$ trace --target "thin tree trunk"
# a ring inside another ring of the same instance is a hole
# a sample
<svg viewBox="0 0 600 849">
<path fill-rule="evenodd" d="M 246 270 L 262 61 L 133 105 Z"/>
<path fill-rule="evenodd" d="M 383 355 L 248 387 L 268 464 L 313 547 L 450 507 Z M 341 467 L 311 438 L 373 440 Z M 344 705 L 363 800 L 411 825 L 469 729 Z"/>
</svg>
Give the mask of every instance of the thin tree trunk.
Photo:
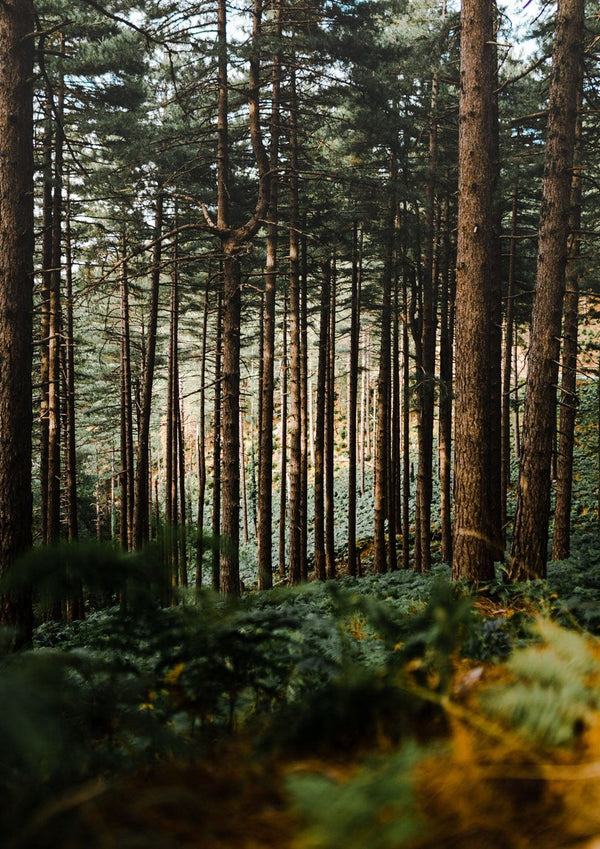
<svg viewBox="0 0 600 849">
<path fill-rule="evenodd" d="M 120 540 L 122 546 L 126 551 L 131 548 L 133 481 L 133 424 L 130 349 L 129 292 L 128 267 L 124 259 L 127 254 L 126 237 L 124 231 L 121 236 L 121 251 L 123 259 L 120 271 L 121 342 L 120 369 L 121 395 L 120 416 L 120 489 L 121 493 Z"/>
<path fill-rule="evenodd" d="M 290 380 L 290 401 L 288 419 L 290 452 L 289 535 L 290 582 L 295 585 L 301 582 L 303 575 L 301 536 L 302 399 L 301 384 L 301 317 L 299 237 L 299 175 L 298 152 L 298 109 L 295 80 L 295 70 L 291 69 L 290 80 L 289 142 L 290 150 L 290 167 L 289 171 L 290 191 L 289 268 Z"/>
<path fill-rule="evenodd" d="M 272 178 L 270 183 L 269 206 L 267 230 L 264 305 L 261 315 L 262 321 L 260 373 L 259 428 L 259 474 L 258 525 L 258 585 L 260 589 L 270 589 L 273 583 L 272 547 L 273 543 L 272 522 L 274 375 L 276 294 L 277 274 L 278 202 L 279 181 L 278 176 L 280 123 L 279 108 L 279 97 L 281 78 L 281 57 L 277 52 L 274 57 L 272 74 L 271 131 L 269 159 Z M 277 36 L 281 34 L 281 3 L 276 0 L 275 8 Z"/>
<path fill-rule="evenodd" d="M 382 286 L 383 288 L 381 313 L 379 369 L 377 387 L 377 406 L 375 446 L 375 479 L 374 568 L 376 572 L 385 573 L 389 566 L 385 539 L 387 518 L 389 525 L 388 497 L 390 484 L 389 476 L 390 424 L 391 400 L 391 324 L 393 265 L 395 233 L 395 218 L 396 212 L 395 185 L 397 174 L 395 155 L 392 154 L 392 161 L 390 173 L 391 194 L 389 204 Z"/>
<path fill-rule="evenodd" d="M 335 337 L 336 327 L 336 297 L 337 275 L 336 260 L 334 255 L 331 264 L 331 274 L 330 297 L 326 362 L 325 442 L 324 449 L 325 479 L 325 534 L 326 556 L 326 577 L 331 580 L 336 578 L 335 550 L 335 505 L 334 496 L 335 470 L 334 466 L 335 438 L 335 363 L 336 341 Z"/>
<path fill-rule="evenodd" d="M 300 558 L 302 569 L 302 580 L 306 581 L 308 577 L 308 466 L 309 444 L 308 409 L 308 297 L 307 291 L 308 271 L 307 241 L 304 235 L 301 242 L 301 276 L 300 280 L 301 290 L 301 329 L 300 334 L 301 356 L 301 469 L 300 524 Z"/>
<path fill-rule="evenodd" d="M 162 251 L 161 235 L 163 214 L 163 195 L 159 192 L 156 201 L 154 232 L 154 242 L 151 277 L 150 306 L 140 400 L 138 436 L 137 445 L 137 462 L 135 479 L 133 546 L 138 550 L 150 539 L 150 506 L 152 499 L 149 482 L 150 476 L 149 453 L 151 409 L 155 364 Z"/>
<path fill-rule="evenodd" d="M 221 423 L 222 376 L 221 369 L 222 347 L 222 294 L 220 286 L 222 281 L 219 276 L 219 288 L 217 296 L 215 357 L 214 374 L 213 444 L 213 480 L 212 503 L 212 535 L 213 539 L 212 558 L 212 586 L 214 590 L 220 590 L 220 558 L 221 536 L 221 442 L 222 438 Z"/>
<path fill-rule="evenodd" d="M 56 105 L 56 123 L 54 147 L 52 218 L 52 245 L 49 302 L 48 373 L 48 487 L 47 496 L 47 538 L 49 543 L 56 543 L 60 537 L 61 525 L 61 382 L 60 377 L 62 334 L 61 284 L 62 280 L 62 213 L 64 132 L 62 127 L 64 94 L 63 87 L 59 84 Z"/>
<path fill-rule="evenodd" d="M 197 439 L 198 500 L 197 511 L 196 575 L 196 587 L 202 587 L 202 565 L 204 549 L 204 504 L 206 488 L 206 403 L 206 362 L 210 272 L 207 279 L 204 302 L 202 326 L 202 345 L 201 350 L 200 373 L 199 417 Z"/>
<path fill-rule="evenodd" d="M 513 186 L 511 222 L 511 236 L 509 248 L 509 263 L 507 287 L 507 297 L 505 315 L 505 337 L 502 398 L 501 480 L 502 527 L 504 539 L 506 538 L 507 516 L 507 496 L 510 485 L 510 470 L 511 450 L 510 427 L 511 388 L 514 327 L 514 297 L 516 246 L 517 220 L 519 188 L 517 179 Z"/>
<path fill-rule="evenodd" d="M 354 221 L 352 231 L 352 256 L 350 353 L 348 388 L 348 552 L 348 574 L 355 577 L 357 570 L 356 521 L 357 495 L 357 423 L 358 413 L 357 408 L 359 364 L 361 266 L 361 245 L 362 233 L 359 234 L 358 222 Z"/>
<path fill-rule="evenodd" d="M 287 450 L 288 432 L 287 427 L 288 405 L 288 344 L 287 340 L 288 328 L 288 308 L 287 293 L 284 289 L 282 327 L 282 353 L 281 376 L 281 406 L 280 445 L 280 486 L 279 519 L 278 562 L 280 579 L 284 579 L 287 573 L 286 548 L 287 502 Z"/>
<path fill-rule="evenodd" d="M 41 537 L 43 544 L 49 543 L 48 528 L 49 442 L 49 388 L 50 374 L 49 367 L 50 310 L 51 275 L 52 263 L 52 226 L 53 192 L 52 156 L 53 142 L 52 123 L 53 119 L 51 94 L 48 90 L 45 101 L 45 130 L 43 140 L 43 154 L 42 173 L 43 177 L 42 228 L 42 255 L 40 321 L 40 491 Z"/>
<path fill-rule="evenodd" d="M 452 563 L 451 487 L 452 421 L 452 384 L 453 376 L 452 351 L 454 288 L 452 284 L 450 253 L 450 221 L 449 196 L 447 192 L 445 202 L 444 218 L 442 228 L 442 239 L 440 325 L 440 377 L 439 402 L 439 447 L 440 483 L 441 556 L 444 563 Z"/>
<path fill-rule="evenodd" d="M 314 529 L 315 577 L 319 580 L 326 580 L 325 526 L 324 521 L 325 497 L 325 474 L 324 459 L 325 437 L 325 404 L 327 380 L 328 338 L 331 280 L 331 259 L 323 265 L 320 312 L 319 353 L 317 371 L 316 403 L 314 437 Z"/>
<path fill-rule="evenodd" d="M 572 504 L 574 443 L 576 414 L 578 401 L 577 390 L 578 318 L 579 300 L 580 244 L 582 190 L 580 168 L 581 118 L 576 121 L 576 134 L 572 181 L 567 255 L 565 305 L 564 311 L 561 395 L 556 494 L 552 556 L 553 561 L 565 560 L 570 555 L 571 510 Z M 578 97 L 578 106 L 581 107 L 581 92 Z"/>
</svg>

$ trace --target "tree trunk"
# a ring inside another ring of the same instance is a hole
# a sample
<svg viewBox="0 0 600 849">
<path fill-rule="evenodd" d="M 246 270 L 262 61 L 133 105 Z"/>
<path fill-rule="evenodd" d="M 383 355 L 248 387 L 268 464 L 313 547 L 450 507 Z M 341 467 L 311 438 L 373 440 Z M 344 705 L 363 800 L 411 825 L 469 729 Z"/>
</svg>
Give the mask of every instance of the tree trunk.
<svg viewBox="0 0 600 849">
<path fill-rule="evenodd" d="M 324 521 L 325 495 L 325 475 L 324 458 L 325 436 L 325 404 L 327 380 L 328 337 L 331 281 L 331 259 L 323 265 L 320 312 L 319 351 L 317 370 L 316 405 L 314 435 L 314 530 L 315 576 L 318 580 L 326 580 L 325 526 Z"/>
<path fill-rule="evenodd" d="M 454 294 L 453 277 L 451 270 L 450 221 L 449 194 L 446 195 L 442 231 L 442 248 L 440 273 L 441 281 L 440 316 L 440 350 L 439 429 L 440 499 L 441 542 L 441 556 L 444 563 L 452 563 L 451 484 L 452 427 L 452 396 L 453 367 L 452 354 Z"/>
<path fill-rule="evenodd" d="M 290 385 L 290 399 L 288 415 L 288 426 L 290 451 L 289 474 L 289 547 L 290 581 L 294 585 L 302 582 L 303 574 L 301 531 L 302 402 L 301 381 L 301 317 L 299 235 L 299 185 L 297 103 L 295 73 L 292 69 L 290 80 L 290 103 L 289 126 L 290 164 L 289 174 L 290 188 L 289 270 Z"/>
<path fill-rule="evenodd" d="M 162 250 L 161 236 L 163 212 L 163 195 L 159 192 L 156 200 L 153 255 L 151 276 L 150 309 L 146 341 L 146 351 L 141 390 L 137 447 L 137 462 L 135 478 L 134 521 L 133 535 L 135 548 L 139 550 L 150 538 L 150 524 L 149 520 L 151 497 L 149 482 L 150 475 L 149 458 L 150 423 L 155 363 Z"/>
<path fill-rule="evenodd" d="M 202 587 L 202 565 L 204 549 L 204 503 L 206 488 L 206 427 L 205 423 L 206 411 L 206 362 L 210 274 L 209 271 L 206 285 L 203 314 L 202 329 L 202 341 L 200 371 L 199 424 L 198 423 L 197 446 L 198 494 L 197 515 L 196 571 L 196 587 Z"/>
<path fill-rule="evenodd" d="M 273 435 L 274 379 L 276 289 L 277 279 L 278 199 L 279 182 L 278 175 L 280 122 L 279 111 L 279 97 L 281 78 L 281 57 L 276 53 L 274 58 L 272 74 L 271 130 L 269 159 L 272 176 L 270 187 L 268 221 L 267 229 L 264 304 L 262 312 L 262 325 L 260 371 L 259 453 L 258 546 L 258 589 L 270 589 L 273 583 L 272 545 Z M 280 2 L 276 1 L 277 35 L 281 32 L 280 19 L 281 15 Z"/>
<path fill-rule="evenodd" d="M 287 574 L 286 547 L 287 501 L 287 476 L 288 472 L 287 451 L 288 432 L 287 428 L 288 408 L 288 311 L 287 293 L 284 289 L 283 298 L 282 339 L 281 387 L 280 464 L 279 532 L 278 551 L 278 565 L 280 578 L 284 579 Z"/>
<path fill-rule="evenodd" d="M 129 293 L 128 266 L 124 259 L 127 254 L 126 236 L 124 232 L 121 237 L 121 245 L 122 261 L 120 271 L 120 293 L 121 325 L 120 354 L 120 472 L 119 476 L 121 496 L 120 529 L 119 534 L 121 545 L 125 550 L 130 550 L 132 541 L 133 461 L 133 412 L 132 407 L 130 325 L 129 312 Z"/>
<path fill-rule="evenodd" d="M 357 497 L 357 423 L 358 417 L 357 410 L 359 361 L 360 319 L 361 263 L 361 242 L 362 236 L 359 232 L 358 223 L 354 220 L 352 232 L 352 260 L 351 301 L 350 356 L 348 390 L 348 548 L 348 574 L 354 577 L 357 573 L 356 519 Z"/>
<path fill-rule="evenodd" d="M 4 577 L 19 556 L 30 548 L 32 540 L 32 505 L 31 482 L 32 442 L 32 341 L 33 205 L 33 119 L 32 100 L 34 11 L 30 0 L 8 0 L 0 6 L 0 49 L 4 58 L 0 66 L 0 136 L 3 154 L 0 181 L 0 336 L 2 342 L 2 368 L 0 372 L 0 430 L 2 437 L 0 449 L 0 577 Z M 16 629 L 15 647 L 30 643 L 32 635 L 32 615 L 30 589 L 15 589 L 0 596 L 0 622 Z"/>
<path fill-rule="evenodd" d="M 556 424 L 556 388 L 558 377 L 559 338 L 564 295 L 571 184 L 575 134 L 577 97 L 581 73 L 581 45 L 583 33 L 583 0 L 565 0 L 558 7 L 549 102 L 542 207 L 539 230 L 536 287 L 533 307 L 526 394 L 523 418 L 523 436 L 518 495 L 509 574 L 512 581 L 545 578 L 548 553 L 548 533 L 551 485 L 550 473 L 553 443 Z"/>
<path fill-rule="evenodd" d="M 61 532 L 61 370 L 62 324 L 61 290 L 62 274 L 62 213 L 64 132 L 62 127 L 64 93 L 63 88 L 59 83 L 58 95 L 55 105 L 57 119 L 55 133 L 54 152 L 52 215 L 52 239 L 49 300 L 48 349 L 48 477 L 47 500 L 47 543 L 55 543 L 59 540 Z"/>
<path fill-rule="evenodd" d="M 212 535 L 213 539 L 212 558 L 212 588 L 218 591 L 220 587 L 220 558 L 221 536 L 221 448 L 222 434 L 221 423 L 222 375 L 221 371 L 222 349 L 222 305 L 221 278 L 220 276 L 217 298 L 215 355 L 214 378 L 213 433 L 213 480 L 212 503 Z"/>
<path fill-rule="evenodd" d="M 325 435 L 324 453 L 325 479 L 325 529 L 326 577 L 331 580 L 336 578 L 335 550 L 334 528 L 335 524 L 334 479 L 335 472 L 334 463 L 335 439 L 335 360 L 336 342 L 335 338 L 336 324 L 336 295 L 337 275 L 336 260 L 334 255 L 331 262 L 331 272 L 329 292 L 330 300 L 328 315 L 328 336 L 326 348 Z"/>
<path fill-rule="evenodd" d="M 392 166 L 390 170 L 391 195 L 389 203 L 382 285 L 382 303 L 381 312 L 379 369 L 377 385 L 377 405 L 375 449 L 375 467 L 374 568 L 376 572 L 384 573 L 389 570 L 385 539 L 387 518 L 389 522 L 388 506 L 390 431 L 391 393 L 391 323 L 393 266 L 395 231 L 394 225 L 396 212 L 395 185 L 397 174 L 395 156 L 392 154 Z"/>
<path fill-rule="evenodd" d="M 563 331 L 562 372 L 556 494 L 552 556 L 553 561 L 563 560 L 569 557 L 573 479 L 573 464 L 575 425 L 578 400 L 577 391 L 578 319 L 579 301 L 580 242 L 582 191 L 580 169 L 581 119 L 576 122 L 576 136 L 571 194 L 566 273 L 566 283 Z M 581 107 L 581 93 L 577 104 Z"/>
<path fill-rule="evenodd" d="M 501 500 L 503 536 L 506 537 L 507 517 L 507 497 L 510 484 L 510 469 L 511 451 L 510 428 L 511 385 L 514 327 L 514 297 L 518 196 L 520 190 L 516 179 L 513 187 L 511 225 L 511 236 L 509 248 L 509 262 L 505 319 L 505 335 L 502 398 L 501 457 Z"/>
<path fill-rule="evenodd" d="M 453 565 L 453 578 L 464 577 L 474 581 L 487 580 L 494 577 L 495 537 L 489 487 L 491 474 L 489 445 L 490 427 L 490 353 L 489 342 L 492 317 L 489 287 L 493 271 L 490 266 L 496 254 L 493 245 L 493 219 L 494 146 L 492 138 L 494 65 L 493 0 L 464 0 L 461 15 L 461 89 L 459 117 L 459 188 L 456 314 L 455 441 L 455 511 Z"/>
</svg>

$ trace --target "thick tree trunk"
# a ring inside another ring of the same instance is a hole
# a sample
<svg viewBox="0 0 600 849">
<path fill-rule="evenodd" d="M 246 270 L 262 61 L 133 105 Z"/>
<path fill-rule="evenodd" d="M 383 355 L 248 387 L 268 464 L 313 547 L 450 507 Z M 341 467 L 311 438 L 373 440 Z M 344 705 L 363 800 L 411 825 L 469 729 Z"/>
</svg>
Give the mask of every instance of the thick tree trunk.
<svg viewBox="0 0 600 849">
<path fill-rule="evenodd" d="M 556 392 L 562 310 L 564 297 L 568 226 L 578 91 L 581 71 L 581 44 L 583 32 L 583 0 L 565 0 L 558 7 L 554 44 L 552 79 L 550 87 L 542 207 L 539 230 L 537 272 L 528 361 L 528 371 L 523 423 L 523 436 L 518 495 L 509 574 L 512 580 L 525 580 L 545 577 L 548 552 L 548 533 L 551 485 L 550 471 L 556 420 Z"/>
<path fill-rule="evenodd" d="M 0 337 L 2 348 L 2 367 L 0 371 L 0 432 L 2 436 L 0 447 L 0 576 L 4 577 L 19 556 L 30 548 L 32 539 L 31 463 L 32 459 L 32 329 L 33 217 L 33 126 L 32 103 L 34 13 L 32 3 L 27 0 L 8 0 L 0 6 L 0 136 L 2 142 L 2 167 L 0 171 Z M 15 646 L 29 643 L 32 635 L 32 612 L 30 591 L 16 589 L 0 597 L 0 623 L 16 628 Z"/>
<path fill-rule="evenodd" d="M 463 0 L 461 19 L 461 92 L 459 116 L 459 187 L 456 315 L 455 440 L 455 513 L 453 557 L 453 578 L 465 577 L 475 581 L 493 579 L 496 548 L 489 485 L 491 475 L 489 446 L 490 430 L 490 363 L 491 301 L 488 289 L 492 273 L 490 264 L 496 256 L 493 243 L 494 144 L 492 134 L 494 63 L 493 0 Z"/>
</svg>

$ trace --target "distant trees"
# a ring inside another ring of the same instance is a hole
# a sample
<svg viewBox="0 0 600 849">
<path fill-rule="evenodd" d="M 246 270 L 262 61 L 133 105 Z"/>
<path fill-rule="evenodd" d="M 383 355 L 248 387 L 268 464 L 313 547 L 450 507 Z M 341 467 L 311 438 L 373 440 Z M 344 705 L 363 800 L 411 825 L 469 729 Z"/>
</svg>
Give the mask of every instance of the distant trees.
<svg viewBox="0 0 600 849">
<path fill-rule="evenodd" d="M 553 72 L 546 144 L 548 154 L 524 428 L 521 435 L 519 370 L 523 367 L 522 331 L 529 321 L 541 177 L 534 164 L 544 141 L 544 64 L 529 72 L 508 58 L 501 67 L 516 78 L 498 80 L 499 20 L 492 0 L 463 0 L 462 23 L 442 0 L 337 4 L 313 0 L 300 7 L 285 0 L 253 0 L 234 11 L 226 0 L 150 5 L 72 3 L 67 17 L 62 0 L 40 2 L 34 121 L 38 231 L 33 331 L 39 419 L 35 419 L 34 529 L 37 540 L 118 537 L 128 550 L 156 542 L 171 583 L 185 586 L 193 573 L 198 586 L 208 568 L 213 587 L 233 596 L 241 592 L 240 562 L 247 537 L 258 587 L 266 589 L 277 579 L 296 582 L 362 571 L 360 534 L 372 535 L 374 569 L 431 568 L 439 536 L 443 560 L 452 561 L 454 577 L 490 579 L 511 529 L 510 468 L 523 445 L 520 488 L 511 562 L 513 578 L 528 577 L 525 561 L 541 574 L 549 515 L 550 460 L 554 446 L 557 373 L 540 367 L 559 360 L 559 336 L 573 337 L 577 306 L 573 300 L 561 331 L 562 289 L 556 287 L 567 254 L 549 248 L 583 227 L 565 220 L 572 174 L 564 125 L 571 101 L 575 10 L 561 3 L 555 51 L 569 57 Z M 561 448 L 560 533 L 570 509 L 568 448 Z M 577 356 L 565 346 L 564 400 L 574 397 Z M 213 546 L 203 545 L 203 524 L 209 515 Z M 572 235 L 572 264 L 575 274 L 577 239 Z M 569 401 L 563 428 L 572 432 Z M 460 31 L 461 75 L 456 74 Z M 560 198 L 548 186 L 560 180 Z"/>
</svg>

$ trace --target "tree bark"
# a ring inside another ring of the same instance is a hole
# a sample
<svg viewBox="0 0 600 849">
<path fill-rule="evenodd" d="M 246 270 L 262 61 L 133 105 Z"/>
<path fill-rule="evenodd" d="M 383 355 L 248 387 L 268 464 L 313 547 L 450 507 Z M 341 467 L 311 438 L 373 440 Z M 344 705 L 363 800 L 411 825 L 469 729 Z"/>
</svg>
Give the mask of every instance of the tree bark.
<svg viewBox="0 0 600 849">
<path fill-rule="evenodd" d="M 352 230 L 352 257 L 351 302 L 350 354 L 348 392 L 348 567 L 349 576 L 355 576 L 357 572 L 356 521 L 357 497 L 357 445 L 358 395 L 360 316 L 361 266 L 361 243 L 362 235 L 359 231 L 358 223 L 354 220 Z"/>
<path fill-rule="evenodd" d="M 133 535 L 135 548 L 140 549 L 150 538 L 150 523 L 149 519 L 151 496 L 149 481 L 150 477 L 149 456 L 150 425 L 155 363 L 162 250 L 161 236 L 163 212 L 163 195 L 159 192 L 156 201 L 154 231 L 154 242 L 151 277 L 150 306 L 146 343 L 146 351 L 141 390 L 137 447 L 137 462 L 135 476 L 134 521 Z"/>
<path fill-rule="evenodd" d="M 315 576 L 318 580 L 326 580 L 325 526 L 324 521 L 325 495 L 325 474 L 324 459 L 325 437 L 325 405 L 327 378 L 328 338 L 331 278 L 331 261 L 329 258 L 324 264 L 322 274 L 319 339 L 319 352 L 317 370 L 316 405 L 314 435 L 314 530 Z"/>
<path fill-rule="evenodd" d="M 565 301 L 563 325 L 563 342 L 560 417 L 558 446 L 556 491 L 552 559 L 556 561 L 568 558 L 570 553 L 571 514 L 573 482 L 573 465 L 575 426 L 578 401 L 577 388 L 578 331 L 580 256 L 580 240 L 582 191 L 580 167 L 581 119 L 576 122 L 576 133 L 571 194 L 567 256 Z M 581 107 L 581 93 L 579 93 L 577 106 Z"/>
<path fill-rule="evenodd" d="M 325 537 L 326 575 L 328 579 L 332 580 L 336 578 L 335 548 L 335 517 L 334 478 L 335 472 L 334 463 L 335 441 L 335 405 L 336 395 L 335 386 L 336 318 L 336 302 L 337 268 L 335 254 L 331 261 L 331 272 L 329 292 L 330 300 L 328 315 L 328 333 L 326 358 L 325 429 L 324 461 L 325 467 Z"/>
<path fill-rule="evenodd" d="M 493 243 L 493 213 L 494 149 L 492 133 L 494 65 L 493 0 L 464 0 L 461 15 L 461 90 L 459 114 L 459 187 L 456 315 L 455 440 L 455 514 L 453 556 L 453 577 L 479 581 L 493 578 L 496 550 L 489 482 L 491 476 L 489 443 L 490 433 L 490 338 L 492 315 L 489 287 L 493 271 L 490 266 L 495 254 Z"/>
<path fill-rule="evenodd" d="M 30 548 L 32 540 L 32 505 L 31 482 L 32 440 L 32 346 L 33 202 L 33 49 L 34 15 L 32 3 L 27 0 L 8 0 L 0 6 L 0 134 L 3 155 L 0 176 L 0 336 L 2 342 L 2 367 L 0 371 L 0 521 L 0 577 L 4 578 L 19 556 Z M 0 622 L 16 629 L 15 647 L 30 643 L 32 635 L 32 610 L 30 589 L 7 590 L 0 598 Z"/>
<path fill-rule="evenodd" d="M 550 471 L 556 420 L 556 387 L 558 379 L 559 340 L 564 295 L 568 226 L 575 135 L 577 95 L 581 70 L 581 44 L 583 32 L 583 0 L 566 0 L 558 6 L 549 101 L 542 202 L 539 232 L 536 283 L 532 319 L 523 425 L 522 451 L 516 512 L 509 575 L 515 581 L 546 577 L 551 485 Z"/>
</svg>

